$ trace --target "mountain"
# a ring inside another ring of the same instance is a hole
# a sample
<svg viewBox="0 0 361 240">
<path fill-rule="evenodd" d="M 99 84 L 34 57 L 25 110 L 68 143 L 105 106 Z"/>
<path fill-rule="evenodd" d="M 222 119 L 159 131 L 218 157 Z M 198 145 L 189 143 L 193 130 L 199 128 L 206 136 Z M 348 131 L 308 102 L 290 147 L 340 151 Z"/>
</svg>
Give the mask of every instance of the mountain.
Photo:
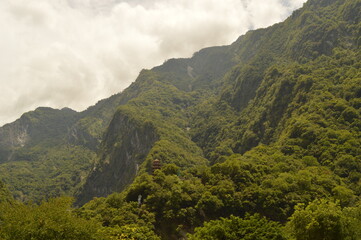
<svg viewBox="0 0 361 240">
<path fill-rule="evenodd" d="M 285 224 L 298 206 L 307 205 L 317 199 L 332 199 L 324 202 L 314 202 L 316 206 L 332 206 L 327 201 L 338 201 L 337 209 L 358 207 L 360 191 L 360 113 L 360 19 L 361 1 L 309 1 L 284 22 L 265 29 L 251 31 L 229 46 L 202 50 L 190 59 L 173 59 L 158 67 L 141 73 L 136 82 L 143 84 L 144 92 L 119 108 L 108 131 L 114 132 L 114 125 L 125 126 L 124 119 L 133 119 L 142 130 L 147 126 L 157 134 L 152 147 L 143 159 L 133 161 L 133 170 L 140 166 L 133 183 L 121 193 L 91 201 L 82 208 L 84 212 L 96 217 L 110 226 L 122 226 L 130 223 L 118 214 L 137 212 L 137 203 L 141 198 L 143 214 L 129 222 L 143 227 L 144 221 L 150 221 L 155 230 L 163 239 L 178 239 L 205 221 L 233 215 L 243 217 L 247 214 L 260 214 L 272 220 Z M 120 134 L 118 140 L 108 132 L 101 148 L 102 156 L 97 169 L 92 171 L 79 197 L 80 203 L 84 203 L 92 196 L 103 196 L 123 188 L 114 186 L 120 178 L 117 173 L 124 163 L 114 149 L 125 149 Z M 162 162 L 161 171 L 152 174 L 152 163 L 156 158 Z M 200 61 L 201 65 L 196 65 L 196 56 L 206 56 Z M 342 238 L 334 234 L 336 240 Z M 152 215 L 153 220 L 146 219 Z M 143 139 L 149 139 L 143 134 Z M 344 217 L 340 212 L 340 219 Z"/>
<path fill-rule="evenodd" d="M 57 196 L 65 194 L 69 195 L 73 194 L 91 169 L 96 157 L 96 150 L 102 135 L 102 128 L 105 128 L 111 119 L 116 107 L 124 98 L 114 95 L 108 99 L 101 101 L 83 112 L 79 113 L 67 108 L 59 110 L 48 108 L 39 108 L 34 111 L 23 114 L 21 118 L 12 123 L 7 124 L 0 128 L 0 165 L 1 179 L 7 184 L 16 198 L 25 201 L 33 200 L 36 201 L 53 196 Z"/>
<path fill-rule="evenodd" d="M 130 114 L 133 118 L 152 123 L 154 129 L 159 129 L 159 138 L 173 139 L 169 142 L 157 141 L 154 147 L 170 155 L 160 156 L 151 150 L 147 158 L 149 172 L 150 161 L 157 158 L 166 163 L 175 163 L 180 167 L 184 161 L 192 162 L 192 165 L 203 162 L 195 161 L 189 156 L 186 161 L 179 158 L 179 151 L 189 152 L 187 144 L 175 139 L 176 134 L 183 135 L 192 144 L 196 143 L 199 148 L 198 158 L 206 157 L 213 164 L 216 160 L 216 151 L 226 145 L 233 153 L 243 153 L 261 143 L 268 144 L 278 137 L 273 135 L 289 107 L 285 104 L 292 100 L 301 91 L 309 91 L 313 83 L 296 83 L 297 75 L 293 80 L 286 77 L 282 71 L 299 71 L 298 75 L 306 74 L 305 69 L 298 69 L 322 56 L 332 56 L 334 49 L 345 49 L 354 50 L 359 47 L 359 20 L 352 4 L 347 5 L 341 1 L 321 3 L 317 1 L 309 1 L 303 9 L 295 12 L 283 23 L 277 24 L 269 28 L 252 31 L 241 37 L 230 46 L 210 48 L 202 50 L 189 59 L 171 59 L 161 66 L 141 73 L 136 82 L 142 85 L 143 93 L 118 110 L 116 117 L 120 115 L 124 117 Z M 92 196 L 102 196 L 123 188 L 112 187 L 100 190 L 100 186 L 109 186 L 120 180 L 112 162 L 109 165 L 109 154 L 104 154 L 99 169 L 90 175 L 95 179 L 101 179 L 107 166 L 115 177 L 105 180 L 108 184 L 95 180 L 86 185 L 82 193 Z M 118 130 L 125 126 L 124 122 L 114 119 L 109 130 L 113 133 L 114 124 L 119 124 Z M 132 160 L 133 178 L 137 164 L 141 164 L 144 158 L 139 161 Z M 106 137 L 105 140 L 107 148 L 114 145 L 114 141 Z M 267 105 L 266 111 L 257 113 L 253 110 Z M 87 194 L 87 186 L 98 189 Z M 269 132 L 265 133 L 264 124 L 269 124 Z M 125 159 L 115 156 L 112 152 L 110 159 Z M 221 131 L 233 131 L 228 136 Z M 177 146 L 167 146 L 173 142 L 177 142 Z M 130 145 L 123 147 L 130 150 Z M 169 148 L 176 150 L 173 154 Z M 246 124 L 238 124 L 239 120 Z M 272 92 L 266 91 L 273 88 Z M 233 141 L 233 146 L 228 143 Z M 171 160 L 176 157 L 177 161 Z"/>
<path fill-rule="evenodd" d="M 181 239 L 187 236 L 191 239 L 236 239 L 245 238 L 239 226 L 261 229 L 259 234 L 275 234 L 251 239 L 359 239 L 360 234 L 356 226 L 361 222 L 359 205 L 361 192 L 361 51 L 361 0 L 309 0 L 302 8 L 296 11 L 285 21 L 267 28 L 250 31 L 228 46 L 206 48 L 185 59 L 170 59 L 162 65 L 149 70 L 143 70 L 129 88 L 79 113 L 68 109 L 58 110 L 43 108 L 24 114 L 19 120 L 0 128 L 0 174 L 17 199 L 27 200 L 67 194 L 75 195 L 78 216 L 100 223 L 102 236 L 120 236 L 138 239 Z M 153 171 L 154 160 L 159 160 L 161 169 Z M 271 231 L 263 230 L 260 222 Z"/>
<path fill-rule="evenodd" d="M 174 163 L 183 168 L 206 163 L 202 150 L 192 140 L 188 130 L 191 124 L 189 109 L 213 95 L 219 85 L 217 81 L 224 73 L 226 69 L 235 64 L 231 52 L 228 52 L 229 47 L 216 47 L 201 50 L 190 59 L 171 59 L 164 64 L 151 70 L 143 70 L 137 79 L 128 90 L 140 89 L 138 95 L 127 103 L 118 108 L 105 133 L 99 152 L 100 160 L 91 173 L 82 189 L 78 198 L 80 203 L 84 203 L 95 196 L 105 196 L 115 191 L 119 191 L 132 182 L 137 173 L 137 169 L 149 171 L 152 160 L 158 159 L 165 163 Z"/>
</svg>

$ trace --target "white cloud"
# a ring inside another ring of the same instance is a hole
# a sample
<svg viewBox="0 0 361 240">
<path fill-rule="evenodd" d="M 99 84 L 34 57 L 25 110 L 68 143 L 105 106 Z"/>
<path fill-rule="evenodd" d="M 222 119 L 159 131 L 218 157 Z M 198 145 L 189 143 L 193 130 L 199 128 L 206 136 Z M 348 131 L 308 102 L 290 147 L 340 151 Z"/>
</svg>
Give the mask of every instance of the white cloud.
<svg viewBox="0 0 361 240">
<path fill-rule="evenodd" d="M 141 68 L 150 68 L 161 63 L 166 59 L 173 57 L 186 57 L 206 46 L 229 44 L 250 28 L 264 27 L 283 20 L 294 9 L 301 6 L 304 0 L 217 0 L 74 0 L 1 0 L 0 5 L 0 81 L 2 92 L 0 96 L 0 125 L 15 120 L 24 112 L 42 106 L 61 108 L 66 106 L 77 110 L 81 110 L 101 99 L 120 91 L 134 81 Z"/>
</svg>

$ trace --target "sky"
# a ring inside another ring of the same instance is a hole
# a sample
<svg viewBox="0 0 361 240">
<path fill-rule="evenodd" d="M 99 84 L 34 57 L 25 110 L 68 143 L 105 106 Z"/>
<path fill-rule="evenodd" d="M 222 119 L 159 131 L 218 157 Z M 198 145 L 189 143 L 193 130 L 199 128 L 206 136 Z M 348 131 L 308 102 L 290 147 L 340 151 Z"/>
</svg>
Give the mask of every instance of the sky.
<svg viewBox="0 0 361 240">
<path fill-rule="evenodd" d="M 302 6 L 306 0 L 157 0 L 0 0 L 0 84 L 1 88 L 0 101 L 0 125 L 11 122 L 20 117 L 22 113 L 44 106 L 56 108 L 69 107 L 80 112 L 100 100 L 123 90 L 135 80 L 141 69 L 148 69 L 161 64 L 169 58 L 190 57 L 195 52 L 205 47 L 230 44 L 249 30 L 268 26 L 284 20 L 296 9 Z"/>
</svg>

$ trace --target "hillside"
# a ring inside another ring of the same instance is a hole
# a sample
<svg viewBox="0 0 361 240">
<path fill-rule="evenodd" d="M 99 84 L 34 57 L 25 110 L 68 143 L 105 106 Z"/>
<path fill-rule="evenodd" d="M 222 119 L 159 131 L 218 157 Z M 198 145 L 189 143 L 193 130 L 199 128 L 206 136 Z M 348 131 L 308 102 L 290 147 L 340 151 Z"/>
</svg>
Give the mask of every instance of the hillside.
<svg viewBox="0 0 361 240">
<path fill-rule="evenodd" d="M 150 150 L 145 162 L 133 184 L 120 194 L 89 202 L 83 208 L 85 213 L 96 216 L 109 226 L 121 226 L 131 223 L 141 227 L 149 216 L 154 217 L 150 226 L 165 239 L 178 238 L 204 221 L 232 215 L 243 217 L 247 214 L 259 214 L 280 223 L 286 223 L 298 204 L 308 204 L 317 199 L 329 199 L 313 204 L 320 207 L 332 207 L 330 201 L 339 201 L 335 211 L 358 205 L 360 193 L 360 107 L 359 103 L 360 67 L 360 20 L 356 9 L 360 9 L 360 1 L 309 1 L 302 9 L 297 11 L 283 23 L 277 24 L 269 28 L 249 32 L 230 46 L 219 49 L 228 60 L 229 69 L 224 75 L 211 74 L 207 76 L 189 74 L 189 68 L 197 74 L 197 69 L 189 59 L 171 60 L 164 65 L 142 73 L 139 78 L 151 85 L 148 91 L 119 109 L 117 114 L 141 120 L 155 128 L 159 139 Z M 130 220 L 119 218 L 117 212 L 135 212 L 139 195 L 141 195 L 143 215 Z M 194 157 L 187 144 L 174 138 L 182 135 L 201 150 L 198 156 L 209 162 L 205 165 Z M 112 172 L 112 163 L 104 159 L 100 164 L 101 169 L 90 174 L 100 179 L 106 171 Z M 161 171 L 151 176 L 151 162 L 155 159 L 161 160 L 163 166 Z M 82 192 L 88 193 L 87 186 L 108 185 L 89 178 L 90 182 Z M 333 239 L 342 239 L 338 232 Z M 207 239 L 201 233 L 199 239 Z M 216 57 L 220 61 L 227 62 L 220 57 Z M 184 162 L 193 163 L 187 166 Z"/>
<path fill-rule="evenodd" d="M 214 47 L 201 50 L 188 59 L 170 59 L 162 65 L 149 70 L 143 70 L 129 88 L 80 113 L 68 109 L 58 110 L 41 108 L 23 115 L 19 120 L 0 128 L 0 175 L 17 199 L 23 200 L 48 198 L 49 196 L 72 195 L 76 197 L 76 206 L 82 206 L 73 213 L 89 224 L 98 223 L 93 229 L 92 239 L 111 239 L 118 236 L 122 239 L 283 239 L 359 239 L 361 180 L 361 36 L 361 0 L 309 0 L 302 8 L 296 11 L 285 21 L 265 29 L 250 31 L 229 46 Z M 152 172 L 152 164 L 155 159 L 160 160 L 161 169 Z M 249 232 L 241 229 L 257 229 Z"/>
<path fill-rule="evenodd" d="M 73 195 L 83 182 L 94 163 L 96 158 L 96 153 L 104 130 L 108 125 L 117 106 L 127 99 L 127 95 L 118 94 L 100 102 L 84 111 L 79 113 L 67 108 L 60 110 L 41 107 L 31 112 L 25 113 L 17 120 L 0 128 L 0 172 L 1 180 L 5 182 L 16 198 L 23 201 L 39 201 L 46 198 L 64 195 Z"/>
<path fill-rule="evenodd" d="M 269 28 L 252 31 L 241 37 L 230 46 L 205 49 L 197 53 L 190 59 L 173 59 L 154 69 L 142 72 L 135 83 L 142 84 L 143 93 L 118 110 L 118 114 L 150 122 L 158 129 L 160 139 L 174 138 L 170 142 L 158 141 L 155 145 L 156 151 L 169 156 L 153 155 L 151 149 L 148 155 L 148 172 L 151 159 L 157 158 L 166 163 L 172 163 L 175 157 L 177 166 L 182 166 L 183 161 L 179 159 L 180 151 L 189 152 L 187 144 L 175 139 L 178 134 L 199 147 L 198 156 L 205 157 L 213 163 L 217 161 L 217 154 L 225 144 L 230 152 L 243 153 L 261 143 L 268 144 L 278 136 L 272 136 L 288 107 L 285 103 L 291 101 L 299 91 L 309 91 L 311 82 L 295 85 L 299 74 L 306 78 L 307 73 L 296 69 L 308 65 L 312 65 L 317 56 L 329 56 L 333 54 L 334 49 L 348 49 L 352 51 L 358 48 L 359 21 L 349 12 L 352 4 L 340 7 L 341 2 L 329 3 L 324 6 L 312 1 L 301 10 L 294 12 L 292 16 L 283 23 L 275 25 Z M 100 169 L 92 174 L 95 179 L 102 176 L 108 163 L 103 155 Z M 291 79 L 287 76 L 281 77 L 283 71 L 300 71 Z M 109 186 L 99 181 L 91 181 L 88 186 Z M 108 194 L 121 188 L 112 188 L 103 192 Z M 120 179 L 116 177 L 105 180 L 114 183 Z M 268 109 L 262 112 L 253 111 L 259 107 Z M 189 156 L 186 161 L 197 163 Z M 302 48 L 302 53 L 296 53 L 297 48 Z M 344 26 L 349 22 L 358 24 L 349 24 L 347 30 Z M 316 23 L 310 19 L 317 18 L 320 22 Z M 332 39 L 325 38 L 325 35 L 333 35 Z M 105 141 L 109 149 L 109 138 Z M 110 172 L 115 169 L 109 164 Z M 177 147 L 169 144 L 177 142 Z M 253 103 L 255 97 L 259 102 Z M 271 125 L 262 127 L 265 123 Z M 85 186 L 84 194 L 88 191 Z M 128 144 L 127 149 L 132 148 Z M 131 167 L 135 169 L 135 164 Z"/>
</svg>

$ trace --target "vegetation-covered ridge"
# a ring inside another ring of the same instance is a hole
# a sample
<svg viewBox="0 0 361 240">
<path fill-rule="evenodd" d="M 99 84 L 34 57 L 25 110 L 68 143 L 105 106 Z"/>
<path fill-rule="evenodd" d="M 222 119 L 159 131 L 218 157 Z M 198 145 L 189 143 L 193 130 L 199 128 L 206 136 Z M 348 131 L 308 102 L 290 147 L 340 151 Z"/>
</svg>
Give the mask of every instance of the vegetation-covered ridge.
<svg viewBox="0 0 361 240">
<path fill-rule="evenodd" d="M 202 50 L 189 59 L 173 59 L 151 70 L 143 70 L 135 82 L 122 93 L 102 102 L 77 116 L 70 125 L 70 135 L 64 134 L 64 145 L 55 145 L 60 153 L 51 153 L 54 149 L 42 146 L 46 153 L 26 162 L 36 168 L 42 158 L 53 156 L 41 162 L 48 163 L 62 154 L 61 146 L 76 149 L 74 153 L 65 156 L 62 161 L 76 157 L 71 164 L 79 159 L 89 160 L 83 179 L 75 181 L 76 187 L 71 188 L 82 208 L 72 209 L 69 198 L 52 199 L 39 205 L 18 203 L 10 197 L 0 203 L 0 238 L 7 239 L 273 239 L 319 240 L 360 239 L 361 209 L 360 201 L 361 189 L 361 37 L 361 0 L 310 0 L 285 21 L 269 28 L 252 31 L 241 37 L 233 45 Z M 155 159 L 160 160 L 161 168 L 152 172 L 152 164 Z M 26 143 L 11 150 L 15 153 L 27 147 Z M 12 160 L 5 164 L 25 163 Z M 5 189 L 1 196 L 10 196 Z M 77 172 L 80 166 L 68 170 Z M 79 176 L 76 172 L 68 176 Z"/>
</svg>

